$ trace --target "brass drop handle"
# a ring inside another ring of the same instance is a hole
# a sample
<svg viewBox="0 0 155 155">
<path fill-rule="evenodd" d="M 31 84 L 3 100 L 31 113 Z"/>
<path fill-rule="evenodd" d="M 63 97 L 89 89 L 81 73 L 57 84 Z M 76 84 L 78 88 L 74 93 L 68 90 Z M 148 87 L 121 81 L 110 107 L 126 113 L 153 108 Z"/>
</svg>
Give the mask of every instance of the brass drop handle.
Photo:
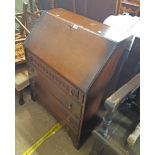
<svg viewBox="0 0 155 155">
<path fill-rule="evenodd" d="M 76 30 L 80 27 L 78 25 L 74 24 L 73 25 L 69 25 L 67 26 L 71 29 L 69 30 Z"/>
<path fill-rule="evenodd" d="M 28 59 L 30 62 L 33 62 L 33 57 L 31 56 L 29 56 Z"/>
<path fill-rule="evenodd" d="M 71 123 L 71 121 L 70 116 L 67 116 L 66 121 L 67 123 Z"/>
<path fill-rule="evenodd" d="M 72 109 L 72 103 L 69 103 L 67 107 L 69 108 L 67 109 Z"/>
</svg>

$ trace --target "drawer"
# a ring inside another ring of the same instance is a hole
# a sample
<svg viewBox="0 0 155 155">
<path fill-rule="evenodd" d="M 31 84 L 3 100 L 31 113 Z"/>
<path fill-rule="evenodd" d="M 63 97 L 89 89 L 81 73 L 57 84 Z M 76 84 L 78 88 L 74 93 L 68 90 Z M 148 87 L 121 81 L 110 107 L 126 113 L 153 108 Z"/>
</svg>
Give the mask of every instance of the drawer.
<svg viewBox="0 0 155 155">
<path fill-rule="evenodd" d="M 71 98 L 76 102 L 80 104 L 82 104 L 84 99 L 84 93 L 77 88 L 71 84 L 65 79 L 63 78 L 63 74 L 62 76 L 60 75 L 46 64 L 38 58 L 31 53 L 32 52 L 27 52 L 27 58 L 29 66 L 29 70 L 30 74 L 34 74 L 33 67 L 36 67 L 41 73 L 42 74 L 49 80 L 54 83 L 55 83 L 56 87 L 60 89 L 64 92 Z"/>
<path fill-rule="evenodd" d="M 79 126 L 80 120 L 76 117 L 71 114 L 61 103 L 59 100 L 48 91 L 45 89 L 41 87 L 41 84 L 40 86 L 38 82 L 33 89 L 37 95 L 37 99 L 41 104 L 45 106 L 48 111 L 59 121 L 64 123 L 67 124 L 68 127 L 77 135 L 78 135 Z"/>
<path fill-rule="evenodd" d="M 48 90 L 48 92 L 57 98 L 61 103 L 66 108 L 77 117 L 80 119 L 82 107 L 82 105 L 78 103 L 74 100 L 67 94 L 65 92 L 55 85 L 55 83 L 47 78 L 46 77 L 46 76 L 41 73 L 37 68 L 33 67 L 33 69 L 34 73 L 33 73 L 35 76 L 33 78 L 35 82 L 40 84 L 44 89 Z"/>
</svg>

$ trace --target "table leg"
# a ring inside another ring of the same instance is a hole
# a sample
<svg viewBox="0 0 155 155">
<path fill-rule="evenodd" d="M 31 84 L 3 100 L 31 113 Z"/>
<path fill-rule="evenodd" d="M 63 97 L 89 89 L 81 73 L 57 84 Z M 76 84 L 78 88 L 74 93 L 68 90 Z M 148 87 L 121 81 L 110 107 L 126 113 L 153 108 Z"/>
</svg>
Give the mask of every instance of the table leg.
<svg viewBox="0 0 155 155">
<path fill-rule="evenodd" d="M 19 104 L 22 105 L 26 102 L 24 102 L 23 94 L 23 90 L 19 91 Z"/>
</svg>

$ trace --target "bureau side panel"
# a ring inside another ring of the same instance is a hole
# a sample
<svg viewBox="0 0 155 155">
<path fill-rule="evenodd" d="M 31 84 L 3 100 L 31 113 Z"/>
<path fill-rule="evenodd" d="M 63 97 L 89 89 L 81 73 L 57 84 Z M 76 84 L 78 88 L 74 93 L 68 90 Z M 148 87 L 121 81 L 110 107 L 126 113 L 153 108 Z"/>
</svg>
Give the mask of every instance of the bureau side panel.
<svg viewBox="0 0 155 155">
<path fill-rule="evenodd" d="M 96 80 L 92 85 L 89 90 L 86 100 L 84 113 L 83 115 L 83 119 L 81 119 L 81 131 L 79 135 L 81 140 L 88 136 L 96 125 L 99 123 L 97 119 L 96 117 L 95 119 L 95 115 L 98 109 L 102 102 L 105 98 L 106 91 L 108 91 L 107 88 L 107 86 L 110 82 L 112 78 L 113 77 L 119 63 L 121 57 L 127 45 L 127 42 L 125 41 L 121 43 L 120 43 L 115 50 L 107 62 L 103 67 Z"/>
</svg>

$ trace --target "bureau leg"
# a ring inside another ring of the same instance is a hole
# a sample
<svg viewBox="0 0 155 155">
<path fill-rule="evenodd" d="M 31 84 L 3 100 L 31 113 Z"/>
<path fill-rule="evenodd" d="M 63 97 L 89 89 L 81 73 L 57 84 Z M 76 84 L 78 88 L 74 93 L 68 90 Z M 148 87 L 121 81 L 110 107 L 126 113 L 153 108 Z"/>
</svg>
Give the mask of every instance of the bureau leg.
<svg viewBox="0 0 155 155">
<path fill-rule="evenodd" d="M 74 134 L 71 129 L 67 126 L 65 126 L 65 130 L 66 130 L 68 134 L 71 139 L 74 146 L 77 150 L 80 149 L 81 145 L 81 142 L 80 144 L 77 138 L 77 135 Z"/>
<path fill-rule="evenodd" d="M 22 89 L 20 92 L 19 90 L 19 104 L 22 105 L 24 104 L 23 91 Z"/>
<path fill-rule="evenodd" d="M 37 100 L 37 96 L 35 92 L 31 90 L 31 94 L 30 92 L 31 98 L 34 102 L 35 101 Z"/>
<path fill-rule="evenodd" d="M 74 140 L 73 143 L 74 147 L 78 150 L 79 150 L 81 146 L 80 143 Z"/>
</svg>

